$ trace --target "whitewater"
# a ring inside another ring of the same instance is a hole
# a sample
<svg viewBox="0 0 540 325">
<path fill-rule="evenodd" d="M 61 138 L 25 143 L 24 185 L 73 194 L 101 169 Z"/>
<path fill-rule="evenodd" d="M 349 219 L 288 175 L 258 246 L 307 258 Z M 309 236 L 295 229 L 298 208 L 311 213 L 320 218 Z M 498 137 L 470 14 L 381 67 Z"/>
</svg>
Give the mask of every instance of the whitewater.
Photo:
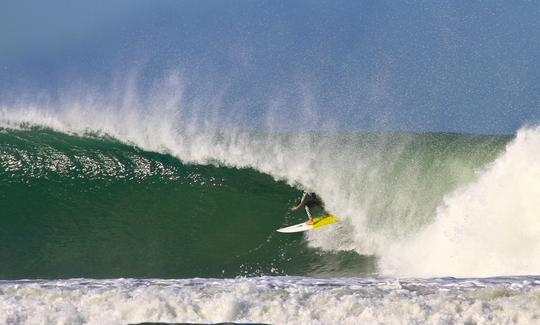
<svg viewBox="0 0 540 325">
<path fill-rule="evenodd" d="M 459 323 L 492 324 L 528 324 L 538 322 L 540 315 L 539 309 L 540 279 L 536 277 L 478 279 L 434 279 L 426 280 L 364 279 L 344 278 L 326 279 L 291 277 L 261 277 L 253 278 L 219 279 L 148 280 L 130 279 L 106 280 L 78 279 L 49 281 L 43 280 L 25 280 L 0 283 L 1 322 L 7 324 L 17 323 L 36 324 L 50 323 L 61 324 L 135 324 L 144 322 L 191 323 L 215 323 L 222 322 L 292 324 L 356 324 L 360 323 L 381 324 L 393 323 L 406 324 L 426 323 L 443 324 Z"/>
</svg>

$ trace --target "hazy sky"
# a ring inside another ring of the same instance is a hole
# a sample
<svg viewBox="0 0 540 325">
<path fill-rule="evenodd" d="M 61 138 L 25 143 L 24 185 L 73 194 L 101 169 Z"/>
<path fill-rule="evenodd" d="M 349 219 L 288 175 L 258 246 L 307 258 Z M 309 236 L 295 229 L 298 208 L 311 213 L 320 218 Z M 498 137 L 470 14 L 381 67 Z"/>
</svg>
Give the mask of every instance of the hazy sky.
<svg viewBox="0 0 540 325">
<path fill-rule="evenodd" d="M 46 92 L 53 94 L 74 82 L 103 85 L 136 72 L 140 83 L 154 83 L 171 71 L 178 72 L 190 87 L 193 96 L 213 96 L 213 92 L 220 93 L 225 106 L 238 107 L 255 121 L 271 108 L 285 124 L 288 118 L 301 119 L 306 110 L 324 120 L 332 120 L 337 128 L 496 133 L 513 132 L 522 126 L 540 121 L 540 1 L 194 1 L 24 1 L 6 0 L 0 6 L 0 100 L 16 98 L 19 93 Z"/>
</svg>

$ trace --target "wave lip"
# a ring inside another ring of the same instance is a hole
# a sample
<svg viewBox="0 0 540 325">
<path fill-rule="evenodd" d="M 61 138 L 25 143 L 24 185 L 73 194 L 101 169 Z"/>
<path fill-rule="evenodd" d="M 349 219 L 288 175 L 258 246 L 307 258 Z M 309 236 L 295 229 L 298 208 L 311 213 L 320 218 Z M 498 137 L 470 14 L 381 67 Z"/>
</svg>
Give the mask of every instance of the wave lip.
<svg viewBox="0 0 540 325">
<path fill-rule="evenodd" d="M 208 279 L 197 278 L 176 280 L 137 279 L 96 280 L 92 279 L 0 281 L 0 319 L 2 323 L 49 324 L 105 324 L 159 322 L 179 323 L 210 322 L 266 323 L 279 324 L 308 324 L 408 323 L 479 323 L 487 321 L 493 323 L 531 323 L 540 316 L 540 312 L 534 302 L 540 293 L 540 277 L 519 277 L 472 279 L 457 279 L 451 278 L 398 280 L 381 278 L 377 279 L 347 278 L 322 279 L 301 277 L 258 277 L 258 278 Z"/>
</svg>

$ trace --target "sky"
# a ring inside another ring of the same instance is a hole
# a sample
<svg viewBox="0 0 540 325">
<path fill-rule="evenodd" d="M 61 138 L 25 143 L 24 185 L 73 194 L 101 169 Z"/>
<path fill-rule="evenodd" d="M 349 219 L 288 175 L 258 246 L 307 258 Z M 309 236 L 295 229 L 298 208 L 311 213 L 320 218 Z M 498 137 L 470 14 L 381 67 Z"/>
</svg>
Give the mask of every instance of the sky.
<svg viewBox="0 0 540 325">
<path fill-rule="evenodd" d="M 512 133 L 522 127 L 540 122 L 540 1 L 279 1 L 175 1 L 171 0 L 53 1 L 5 0 L 0 6 L 0 101 L 16 100 L 21 95 L 49 93 L 53 97 L 77 85 L 90 85 L 104 88 L 135 76 L 141 86 L 158 84 L 172 73 L 180 75 L 188 90 L 188 96 L 199 97 L 219 96 L 223 107 L 220 114 L 238 110 L 253 125 L 262 125 L 263 116 L 271 109 L 278 124 L 294 127 L 290 120 L 303 120 L 306 114 L 317 115 L 317 121 L 332 121 L 332 126 L 339 129 L 490 133 Z"/>
</svg>

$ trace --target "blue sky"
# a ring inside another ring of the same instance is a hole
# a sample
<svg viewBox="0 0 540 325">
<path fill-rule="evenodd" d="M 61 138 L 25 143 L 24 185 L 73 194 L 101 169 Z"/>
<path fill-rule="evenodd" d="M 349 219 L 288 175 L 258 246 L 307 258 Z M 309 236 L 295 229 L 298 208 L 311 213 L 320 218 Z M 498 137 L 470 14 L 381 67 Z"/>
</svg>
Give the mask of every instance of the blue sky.
<svg viewBox="0 0 540 325">
<path fill-rule="evenodd" d="M 141 84 L 157 82 L 171 70 L 180 73 L 190 86 L 193 96 L 211 96 L 223 86 L 225 106 L 239 108 L 255 125 L 272 104 L 285 125 L 288 119 L 303 119 L 299 106 L 311 105 L 319 120 L 331 120 L 336 128 L 374 130 L 446 131 L 484 133 L 510 133 L 523 126 L 540 121 L 540 3 L 534 1 L 193 1 L 22 1 L 3 1 L 0 14 L 0 97 L 15 100 L 19 93 L 45 92 L 54 94 L 74 82 L 104 85 L 136 71 Z"/>
</svg>

